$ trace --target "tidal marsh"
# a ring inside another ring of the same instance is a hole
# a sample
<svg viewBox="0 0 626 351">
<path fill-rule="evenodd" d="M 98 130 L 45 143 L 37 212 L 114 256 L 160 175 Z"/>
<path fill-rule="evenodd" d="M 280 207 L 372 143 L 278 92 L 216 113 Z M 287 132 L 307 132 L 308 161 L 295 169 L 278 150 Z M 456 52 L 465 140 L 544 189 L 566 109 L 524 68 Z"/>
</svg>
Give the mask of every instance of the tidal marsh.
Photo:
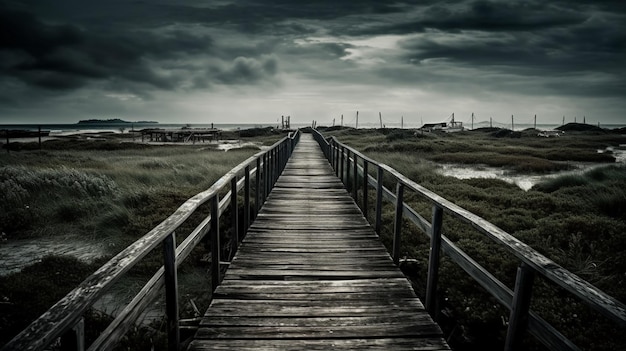
<svg viewBox="0 0 626 351">
<path fill-rule="evenodd" d="M 342 142 L 359 150 L 369 157 L 389 165 L 426 188 L 486 219 L 620 301 L 626 301 L 626 210 L 626 166 L 615 163 L 612 155 L 596 151 L 624 144 L 625 139 L 622 134 L 604 133 L 568 133 L 559 138 L 540 138 L 532 133 L 521 133 L 520 138 L 499 138 L 484 130 L 449 134 L 414 134 L 407 131 L 380 130 L 358 131 L 343 128 L 323 133 L 327 137 L 334 134 Z M 464 272 L 444 256 L 440 272 L 441 308 L 438 317 L 455 350 L 488 349 L 501 349 L 509 312 L 493 299 Z M 584 350 L 610 350 L 622 347 L 619 327 L 553 286 L 539 278 L 531 307 Z M 438 162 L 457 162 L 478 166 L 493 163 L 511 170 L 530 170 L 539 174 L 564 168 L 581 161 L 607 164 L 578 175 L 560 177 L 541 183 L 527 191 L 499 179 L 459 179 L 436 172 Z M 518 260 L 467 225 L 444 216 L 443 234 L 509 287 L 513 287 Z M 403 237 L 401 255 L 409 259 L 403 268 L 408 275 L 414 277 L 418 294 L 424 292 L 429 249 L 427 236 L 405 220 L 402 227 Z M 384 233 L 380 238 L 391 249 L 394 215 L 393 208 L 389 205 L 383 208 Z M 431 205 L 414 194 L 405 193 L 405 201 L 426 219 L 431 217 Z M 395 184 L 385 177 L 385 187 L 394 190 Z M 536 351 L 544 348 L 531 341 L 528 347 Z"/>
<path fill-rule="evenodd" d="M 208 188 L 225 173 L 244 160 L 259 151 L 259 147 L 247 147 L 222 151 L 217 149 L 217 144 L 175 145 L 152 145 L 128 142 L 131 136 L 112 135 L 98 141 L 78 137 L 44 142 L 42 150 L 34 143 L 20 145 L 20 151 L 0 152 L 0 230 L 4 242 L 26 241 L 36 243 L 43 238 L 82 245 L 87 242 L 100 243 L 103 249 L 98 252 L 101 256 L 88 261 L 43 252 L 41 257 L 21 271 L 0 277 L 0 346 L 6 342 L 112 256 L 143 235 L 166 218 L 190 197 Z M 195 299 L 200 309 L 206 308 L 206 301 L 199 301 L 196 293 L 206 289 L 207 282 L 185 279 L 186 274 L 196 275 L 206 269 L 186 262 L 180 267 L 182 303 L 181 316 L 194 316 L 188 301 Z M 128 280 L 120 282 L 117 294 L 125 295 L 125 290 L 138 289 L 134 280 L 150 277 L 163 262 L 158 252 L 152 253 L 127 274 Z M 254 142 L 261 146 L 271 144 L 283 137 L 283 133 L 262 133 L 258 135 L 241 138 L 242 143 Z M 208 213 L 208 208 L 200 211 L 180 229 L 179 241 Z M 93 326 L 110 317 L 95 311 L 87 316 L 89 325 Z M 189 261 L 201 262 L 203 253 L 201 247 Z M 151 338 L 162 339 L 158 334 L 151 333 L 145 340 L 137 340 L 140 345 Z"/>
</svg>

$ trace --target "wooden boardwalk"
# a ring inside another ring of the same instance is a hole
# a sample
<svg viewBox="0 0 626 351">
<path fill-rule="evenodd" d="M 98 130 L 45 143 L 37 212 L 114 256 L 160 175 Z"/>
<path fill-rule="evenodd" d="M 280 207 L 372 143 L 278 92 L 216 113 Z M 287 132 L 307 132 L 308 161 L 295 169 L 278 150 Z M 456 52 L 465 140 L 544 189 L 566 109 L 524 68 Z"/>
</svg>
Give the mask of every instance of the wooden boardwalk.
<svg viewBox="0 0 626 351">
<path fill-rule="evenodd" d="M 188 350 L 445 350 L 449 350 L 439 327 L 434 323 L 413 291 L 409 283 L 393 262 L 371 227 L 334 173 L 310 134 L 304 134 L 287 165 L 236 254 Z"/>
</svg>

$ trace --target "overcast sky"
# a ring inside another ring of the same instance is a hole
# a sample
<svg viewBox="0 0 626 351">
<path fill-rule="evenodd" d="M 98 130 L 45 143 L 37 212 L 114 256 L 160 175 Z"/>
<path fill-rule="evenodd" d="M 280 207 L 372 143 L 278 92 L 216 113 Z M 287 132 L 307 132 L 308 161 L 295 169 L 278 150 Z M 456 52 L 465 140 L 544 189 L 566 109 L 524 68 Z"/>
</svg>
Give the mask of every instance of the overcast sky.
<svg viewBox="0 0 626 351">
<path fill-rule="evenodd" d="M 385 124 L 399 123 L 402 115 L 406 126 L 445 120 L 454 112 L 457 120 L 468 121 L 473 111 L 477 121 L 495 120 L 509 123 L 513 114 L 518 123 L 532 123 L 535 113 L 539 123 L 560 123 L 564 115 L 567 121 L 586 119 L 587 123 L 626 123 L 626 0 L 430 1 L 253 0 L 241 1 L 172 0 L 116 0 L 96 1 L 74 0 L 0 0 L 0 123 L 70 123 L 89 118 L 116 118 L 181 123 L 275 123 L 283 115 L 291 115 L 292 123 L 308 123 L 315 118 L 319 125 L 329 125 L 343 114 L 345 124 L 353 123 L 358 109 L 360 123 L 377 122 L 380 111 Z"/>
</svg>

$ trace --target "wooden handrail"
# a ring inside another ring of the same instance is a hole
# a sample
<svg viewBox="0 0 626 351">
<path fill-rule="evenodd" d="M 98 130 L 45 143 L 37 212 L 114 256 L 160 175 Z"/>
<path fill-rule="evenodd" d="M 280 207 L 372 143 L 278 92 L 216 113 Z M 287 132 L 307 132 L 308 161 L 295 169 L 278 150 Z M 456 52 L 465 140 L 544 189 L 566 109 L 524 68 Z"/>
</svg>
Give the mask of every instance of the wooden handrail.
<svg viewBox="0 0 626 351">
<path fill-rule="evenodd" d="M 313 134 L 341 179 L 344 175 L 344 165 L 360 159 L 363 166 L 357 167 L 365 186 L 370 186 L 378 190 L 376 210 L 378 216 L 381 199 L 397 204 L 395 223 L 404 215 L 422 231 L 431 238 L 431 249 L 438 250 L 437 241 L 432 241 L 432 225 L 404 202 L 398 201 L 398 197 L 379 182 L 384 173 L 392 177 L 398 187 L 408 188 L 433 204 L 433 212 L 442 211 L 470 225 L 475 229 L 509 251 L 520 260 L 520 266 L 523 271 L 521 281 L 526 281 L 527 272 L 537 273 L 558 285 L 597 311 L 621 325 L 626 327 L 626 305 L 615 299 L 541 254 L 527 245 L 481 217 L 470 212 L 418 184 L 387 165 L 369 158 L 358 151 L 340 142 L 334 137 L 326 138 L 315 129 Z M 531 292 L 525 292 L 524 284 L 514 291 L 509 289 L 442 234 L 440 248 L 447 255 L 509 310 L 515 310 L 514 301 L 519 298 L 528 299 Z M 577 350 L 579 349 L 534 312 L 528 310 L 527 301 L 518 301 L 523 319 L 528 318 L 528 330 L 547 346 L 553 349 L 566 350 Z M 429 264 L 429 285 L 427 289 L 427 300 L 435 298 L 437 268 L 431 266 L 439 260 L 436 256 Z M 378 176 L 374 178 L 365 171 L 369 163 L 378 168 Z M 519 330 L 510 330 L 508 334 L 520 335 Z M 517 320 L 521 316 L 512 313 L 511 320 Z M 379 218 L 376 218 L 376 230 L 380 231 Z M 400 239 L 394 237 L 394 254 L 397 250 L 395 241 Z M 508 340 L 507 344 L 513 344 L 518 340 Z M 519 328 L 524 329 L 524 323 L 519 323 Z M 433 279 L 434 288 L 430 283 Z"/>
<path fill-rule="evenodd" d="M 142 237 L 116 255 L 71 291 L 2 348 L 3 351 L 16 350 L 42 350 L 75 325 L 86 311 L 120 278 L 157 246 L 172 235 L 201 205 L 218 196 L 219 192 L 229 185 L 233 187 L 225 198 L 218 205 L 212 215 L 206 218 L 187 238 L 176 250 L 175 266 L 179 265 L 206 234 L 210 225 L 218 221 L 224 209 L 232 200 L 227 196 L 241 189 L 240 184 L 245 183 L 245 179 L 232 182 L 240 174 L 256 174 L 256 179 L 263 178 L 269 192 L 273 186 L 275 179 L 270 179 L 270 173 L 277 175 L 287 161 L 288 157 L 282 157 L 278 163 L 279 153 L 290 155 L 300 136 L 299 130 L 275 143 L 271 147 L 248 158 L 221 177 L 211 187 L 187 200 L 172 214 Z M 164 268 L 158 271 L 123 312 L 124 320 L 116 320 L 115 335 L 122 336 L 130 327 L 139 314 L 136 307 L 144 306 L 158 294 L 155 289 L 161 288 L 164 284 Z M 93 343 L 110 349 L 117 340 L 107 340 L 109 334 Z M 260 159 L 263 159 L 263 169 L 258 169 Z M 213 277 L 217 267 L 212 267 Z M 178 303 L 178 301 L 167 301 L 167 303 Z M 213 232 L 213 236 L 220 234 Z M 270 169 L 270 164 L 275 169 Z M 256 168 L 250 170 L 251 166 Z"/>
</svg>

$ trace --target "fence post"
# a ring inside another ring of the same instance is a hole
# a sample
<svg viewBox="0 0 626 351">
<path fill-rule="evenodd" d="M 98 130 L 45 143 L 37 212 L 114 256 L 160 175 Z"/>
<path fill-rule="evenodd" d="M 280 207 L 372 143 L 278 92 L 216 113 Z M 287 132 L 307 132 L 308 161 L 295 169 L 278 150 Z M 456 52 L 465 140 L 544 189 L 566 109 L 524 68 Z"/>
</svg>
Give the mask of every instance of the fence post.
<svg viewBox="0 0 626 351">
<path fill-rule="evenodd" d="M 279 155 L 279 150 L 278 146 L 273 149 L 272 171 L 272 181 L 271 185 L 272 190 L 278 177 L 278 167 L 279 161 L 278 163 Z"/>
<path fill-rule="evenodd" d="M 258 213 L 260 209 L 261 188 L 261 159 L 259 156 L 256 160 L 256 167 L 255 188 L 255 207 L 256 209 L 255 213 Z"/>
<path fill-rule="evenodd" d="M 353 153 L 354 162 L 353 177 L 352 192 L 353 190 L 353 197 L 355 201 L 355 203 L 358 199 L 358 161 L 357 163 L 358 158 L 357 154 Z"/>
<path fill-rule="evenodd" d="M 368 214 L 368 166 L 369 162 L 365 159 L 363 159 L 363 207 L 362 211 L 364 215 L 364 216 L 367 220 Z"/>
<path fill-rule="evenodd" d="M 219 222 L 219 195 L 216 193 L 211 200 L 211 253 L 212 257 L 211 264 L 211 273 L 212 291 L 215 291 L 219 284 L 221 279 L 220 255 L 221 249 L 220 243 Z"/>
<path fill-rule="evenodd" d="M 431 237 L 429 257 L 428 271 L 425 304 L 427 311 L 434 317 L 437 309 L 436 304 L 436 293 L 438 281 L 438 275 L 440 259 L 441 234 L 443 210 L 439 205 L 434 205 L 433 208 L 431 226 Z"/>
<path fill-rule="evenodd" d="M 273 164 L 273 149 L 270 149 L 267 153 L 267 165 L 268 163 L 267 172 L 267 195 L 265 196 L 268 196 L 271 191 L 272 187 L 273 171 L 273 167 L 272 162 Z"/>
<path fill-rule="evenodd" d="M 375 216 L 375 230 L 378 235 L 382 234 L 381 233 L 382 202 L 383 182 L 383 171 L 382 167 L 378 164 L 377 173 L 377 186 Z"/>
<path fill-rule="evenodd" d="M 264 158 L 263 163 L 263 179 L 264 185 L 263 200 L 263 204 L 269 193 L 269 168 L 268 164 L 269 160 L 268 152 L 266 152 L 263 157 Z"/>
<path fill-rule="evenodd" d="M 177 271 L 176 268 L 176 245 L 175 232 L 171 232 L 163 241 L 164 271 L 166 303 L 167 328 L 168 340 L 168 350 L 173 351 L 178 351 L 180 343 L 178 301 Z"/>
<path fill-rule="evenodd" d="M 403 202 L 404 184 L 398 181 L 396 188 L 396 206 L 395 211 L 394 230 L 393 245 L 392 256 L 394 264 L 398 265 L 399 263 L 401 240 L 402 217 L 403 213 Z"/>
<path fill-rule="evenodd" d="M 339 176 L 339 161 L 340 163 L 339 147 L 336 143 L 335 145 L 335 173 L 338 178 Z"/>
<path fill-rule="evenodd" d="M 234 256 L 237 250 L 239 241 L 239 222 L 238 207 L 237 184 L 237 175 L 234 175 L 231 181 L 231 201 L 230 205 L 231 209 L 231 250 L 230 261 Z"/>
<path fill-rule="evenodd" d="M 339 177 L 341 181 L 345 184 L 344 179 L 344 163 L 345 157 L 344 148 L 345 147 L 341 146 L 340 165 L 340 172 Z"/>
<path fill-rule="evenodd" d="M 237 239 L 240 241 L 242 240 L 246 233 L 250 224 L 250 169 L 250 165 L 245 166 L 244 181 L 244 227 L 241 236 Z"/>
<path fill-rule="evenodd" d="M 526 331 L 528 322 L 528 314 L 532 292 L 532 288 L 534 277 L 534 270 L 529 266 L 522 262 L 518 268 L 517 273 L 515 287 L 512 304 L 512 308 L 510 313 L 509 322 L 505 344 L 505 351 L 511 351 L 520 349 L 522 339 Z"/>
<path fill-rule="evenodd" d="M 350 156 L 351 158 L 351 153 L 349 149 L 347 149 L 346 152 L 346 168 L 345 183 L 344 181 L 345 186 L 349 193 L 350 189 L 351 178 L 350 176 L 351 170 L 351 163 Z"/>
<path fill-rule="evenodd" d="M 84 331 L 84 327 L 85 323 L 83 317 L 81 317 L 72 328 L 65 332 L 61 337 L 61 344 L 60 351 L 85 351 Z"/>
</svg>

